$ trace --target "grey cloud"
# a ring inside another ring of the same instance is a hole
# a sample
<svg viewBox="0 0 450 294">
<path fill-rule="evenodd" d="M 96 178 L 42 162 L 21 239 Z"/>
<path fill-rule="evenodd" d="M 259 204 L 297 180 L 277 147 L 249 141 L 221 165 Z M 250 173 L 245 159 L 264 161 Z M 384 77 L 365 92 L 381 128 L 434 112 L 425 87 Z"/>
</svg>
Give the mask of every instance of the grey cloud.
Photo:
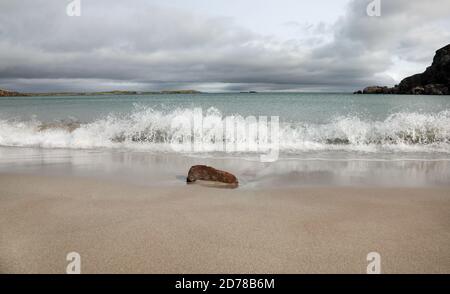
<svg viewBox="0 0 450 294">
<path fill-rule="evenodd" d="M 399 0 L 381 1 L 381 17 L 367 17 L 365 10 L 366 4 L 372 1 L 367 0 L 350 2 L 347 15 L 339 20 L 336 25 L 335 40 L 335 46 L 340 47 L 352 44 L 359 45 L 357 53 L 368 51 L 374 52 L 385 53 L 409 60 L 415 61 L 415 55 L 428 56 L 428 60 L 432 59 L 435 50 L 449 43 L 450 39 L 450 30 L 446 27 L 442 25 L 440 29 L 436 26 L 440 21 L 445 20 L 449 21 L 450 9 L 450 1 L 444 0 L 418 1 L 404 0 Z M 350 55 L 355 53 L 349 52 Z"/>
<path fill-rule="evenodd" d="M 350 2 L 346 13 L 332 27 L 321 23 L 306 27 L 311 34 L 300 39 L 282 40 L 252 32 L 239 26 L 229 18 L 214 18 L 179 9 L 153 5 L 147 1 L 82 1 L 82 17 L 68 17 L 65 13 L 65 6 L 69 1 L 19 0 L 0 2 L 0 87 L 31 91 L 61 90 L 130 89 L 145 90 L 169 88 L 216 86 L 218 90 L 290 90 L 303 89 L 331 91 L 336 90 L 350 90 L 370 84 L 394 84 L 391 77 L 381 74 L 393 65 L 395 55 L 411 62 L 426 63 L 431 60 L 434 50 L 448 42 L 449 30 L 435 24 L 448 18 L 444 11 L 450 7 L 449 1 L 435 0 L 436 5 L 425 5 L 421 1 L 391 0 L 382 2 L 382 17 L 370 18 L 365 13 L 368 0 L 355 0 Z M 287 26 L 297 26 L 292 20 Z"/>
</svg>

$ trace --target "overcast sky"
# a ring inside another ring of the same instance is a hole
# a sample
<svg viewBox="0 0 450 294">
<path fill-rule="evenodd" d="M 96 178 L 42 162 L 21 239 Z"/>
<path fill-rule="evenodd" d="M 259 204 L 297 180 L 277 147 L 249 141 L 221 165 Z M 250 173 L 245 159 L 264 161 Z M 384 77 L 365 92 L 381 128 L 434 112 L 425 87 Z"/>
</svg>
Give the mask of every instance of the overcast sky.
<svg viewBox="0 0 450 294">
<path fill-rule="evenodd" d="M 0 88 L 22 91 L 72 91 L 194 89 L 205 91 L 351 91 L 372 84 L 393 85 L 406 76 L 423 71 L 431 63 L 435 50 L 450 43 L 450 0 L 381 0 L 381 16 L 369 17 L 365 9 L 372 0 L 151 0 L 144 1 L 81 0 L 81 16 L 67 16 L 66 7 L 73 0 L 0 0 Z"/>
</svg>

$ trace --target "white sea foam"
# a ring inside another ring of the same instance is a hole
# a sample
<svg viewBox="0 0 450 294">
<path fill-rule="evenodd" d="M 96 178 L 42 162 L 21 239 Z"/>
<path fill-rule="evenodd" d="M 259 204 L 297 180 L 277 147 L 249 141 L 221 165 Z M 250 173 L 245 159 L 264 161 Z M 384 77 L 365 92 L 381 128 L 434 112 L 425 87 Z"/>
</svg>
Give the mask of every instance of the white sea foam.
<svg viewBox="0 0 450 294">
<path fill-rule="evenodd" d="M 297 122 L 284 122 L 280 117 L 280 137 L 279 148 L 281 152 L 294 154 L 309 151 L 349 151 L 374 152 L 384 151 L 397 152 L 439 152 L 450 153 L 450 110 L 444 110 L 435 114 L 411 112 L 397 112 L 381 121 L 372 121 L 359 116 L 351 116 L 337 117 L 324 124 L 314 124 L 303 122 L 300 117 Z M 12 120 L 0 120 L 0 146 L 11 146 L 53 148 L 123 148 L 140 149 L 161 152 L 173 152 L 171 144 L 180 140 L 180 134 L 186 134 L 190 125 L 174 124 L 178 127 L 172 127 L 174 121 L 184 121 L 192 119 L 194 115 L 194 108 L 179 108 L 169 111 L 161 111 L 146 107 L 136 107 L 134 111 L 124 115 L 111 114 L 87 123 L 62 122 L 56 123 L 44 123 L 37 120 L 24 121 Z M 234 138 L 220 136 L 219 129 L 224 118 L 218 109 L 211 108 L 203 112 L 203 142 L 218 144 L 231 140 L 237 143 L 245 143 L 248 139 L 244 132 Z M 248 124 L 243 117 L 236 115 L 237 129 L 245 130 Z M 257 139 L 256 143 L 264 144 Z"/>
</svg>

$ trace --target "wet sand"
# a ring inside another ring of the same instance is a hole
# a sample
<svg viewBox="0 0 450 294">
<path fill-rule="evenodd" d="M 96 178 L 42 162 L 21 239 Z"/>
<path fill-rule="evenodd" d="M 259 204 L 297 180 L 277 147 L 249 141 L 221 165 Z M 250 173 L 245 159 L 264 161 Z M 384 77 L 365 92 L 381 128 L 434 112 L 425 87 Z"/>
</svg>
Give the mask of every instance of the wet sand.
<svg viewBox="0 0 450 294">
<path fill-rule="evenodd" d="M 366 257 L 369 252 L 375 251 L 381 254 L 381 272 L 386 273 L 450 273 L 450 187 L 398 188 L 388 187 L 296 187 L 219 189 L 193 185 L 178 185 L 159 187 L 88 177 L 26 174 L 1 172 L 0 177 L 0 273 L 64 273 L 67 265 L 66 254 L 76 250 L 81 256 L 81 273 L 365 273 L 367 265 Z"/>
</svg>

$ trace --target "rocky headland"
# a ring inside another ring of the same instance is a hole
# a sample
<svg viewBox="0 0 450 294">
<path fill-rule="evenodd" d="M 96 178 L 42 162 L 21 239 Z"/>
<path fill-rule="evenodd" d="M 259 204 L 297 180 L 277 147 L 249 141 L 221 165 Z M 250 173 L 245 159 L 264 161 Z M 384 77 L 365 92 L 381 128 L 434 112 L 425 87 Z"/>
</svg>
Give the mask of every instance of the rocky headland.
<svg viewBox="0 0 450 294">
<path fill-rule="evenodd" d="M 429 95 L 450 95 L 450 44 L 436 51 L 432 64 L 422 73 L 413 75 L 402 80 L 399 85 L 393 87 L 379 86 L 371 86 L 367 87 L 363 90 L 356 91 L 354 94 L 406 94 Z"/>
</svg>

